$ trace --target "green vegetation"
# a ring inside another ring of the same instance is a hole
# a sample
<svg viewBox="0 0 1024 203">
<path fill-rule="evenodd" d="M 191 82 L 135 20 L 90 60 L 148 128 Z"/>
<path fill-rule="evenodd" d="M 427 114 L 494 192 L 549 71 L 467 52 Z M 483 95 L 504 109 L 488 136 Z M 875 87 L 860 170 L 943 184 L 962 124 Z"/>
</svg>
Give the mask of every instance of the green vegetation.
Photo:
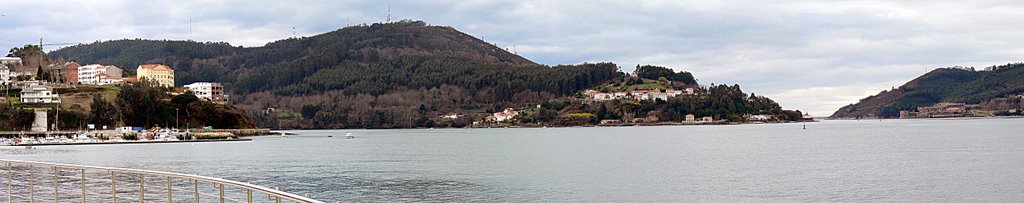
<svg viewBox="0 0 1024 203">
<path fill-rule="evenodd" d="M 918 107 L 929 106 L 942 102 L 951 102 L 976 104 L 1011 95 L 1024 94 L 1024 63 L 1013 63 L 1005 65 L 988 67 L 985 71 L 977 71 L 972 68 L 953 67 L 936 69 L 911 81 L 896 89 L 880 92 L 879 94 L 862 99 L 857 103 L 846 106 L 836 111 L 831 117 L 836 118 L 894 118 L 899 116 L 899 112 L 903 110 L 914 110 Z"/>
<path fill-rule="evenodd" d="M 648 65 L 640 66 L 638 64 L 634 73 L 637 77 L 654 80 L 659 80 L 659 78 L 664 78 L 671 81 L 682 82 L 686 84 L 697 84 L 695 79 L 691 73 L 685 71 L 675 72 L 671 69 L 664 67 Z"/>
<path fill-rule="evenodd" d="M 125 125 L 129 126 L 156 127 L 160 126 L 173 128 L 175 124 L 179 124 L 183 127 L 197 128 L 205 126 L 211 126 L 215 128 L 251 128 L 256 126 L 245 112 L 230 106 L 215 104 L 200 99 L 190 93 L 172 96 L 165 93 L 170 90 L 146 79 L 136 84 L 123 85 L 115 102 L 120 120 Z M 105 107 L 93 112 L 109 113 L 114 111 L 107 110 Z M 107 104 L 102 104 L 93 103 L 93 109 Z"/>
</svg>

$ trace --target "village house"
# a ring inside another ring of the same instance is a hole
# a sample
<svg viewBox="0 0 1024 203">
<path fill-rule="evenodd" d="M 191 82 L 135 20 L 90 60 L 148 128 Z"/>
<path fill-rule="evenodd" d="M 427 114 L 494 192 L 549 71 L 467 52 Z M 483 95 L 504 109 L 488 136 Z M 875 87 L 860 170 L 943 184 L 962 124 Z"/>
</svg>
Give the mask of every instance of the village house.
<svg viewBox="0 0 1024 203">
<path fill-rule="evenodd" d="M 694 95 L 694 88 L 687 88 L 683 90 L 668 89 L 663 92 L 660 90 L 637 90 L 626 92 L 622 92 L 606 93 L 594 90 L 588 90 L 583 93 L 589 100 L 598 101 L 605 101 L 623 99 L 631 98 L 637 100 L 656 100 L 658 99 L 667 101 L 670 98 L 682 95 Z"/>
<path fill-rule="evenodd" d="M 599 91 L 593 90 L 587 90 L 584 94 L 590 99 L 596 101 L 606 101 L 626 98 L 628 94 L 624 92 L 608 93 L 604 93 Z"/>
<path fill-rule="evenodd" d="M 641 100 L 658 100 L 658 99 L 666 101 L 670 98 L 678 96 L 684 93 L 673 89 L 668 89 L 663 92 L 659 90 L 637 90 L 630 93 L 634 99 Z"/>
<path fill-rule="evenodd" d="M 3 64 L 0 64 L 0 85 L 10 85 L 12 80 L 11 79 L 12 77 L 11 72 L 9 67 Z"/>
<path fill-rule="evenodd" d="M 191 84 L 184 86 L 186 90 L 192 92 L 196 97 L 210 101 L 214 103 L 221 104 L 226 104 L 228 100 L 226 95 L 224 93 L 224 87 L 220 83 L 204 82 L 196 82 Z"/>
<path fill-rule="evenodd" d="M 686 115 L 685 116 L 685 120 L 683 121 L 688 122 L 696 122 L 695 115 L 693 114 L 688 114 Z"/>
<path fill-rule="evenodd" d="M 772 115 L 766 115 L 760 114 L 758 115 L 747 115 L 746 117 L 748 121 L 766 121 L 770 120 L 774 118 Z"/>
<path fill-rule="evenodd" d="M 75 61 L 71 61 L 64 64 L 63 73 L 64 78 L 66 82 L 74 84 L 78 84 L 78 68 L 82 66 Z"/>
<path fill-rule="evenodd" d="M 445 115 L 441 116 L 441 118 L 446 119 L 453 119 L 451 120 L 457 119 L 463 116 L 457 113 L 452 112 Z"/>
<path fill-rule="evenodd" d="M 40 85 L 33 85 L 22 89 L 21 94 L 21 102 L 28 104 L 39 104 L 60 103 L 60 100 L 57 94 L 54 94 L 52 88 L 48 86 Z"/>
<path fill-rule="evenodd" d="M 711 116 L 704 116 L 704 118 L 703 116 L 699 122 L 707 123 L 714 122 L 713 117 Z"/>
<path fill-rule="evenodd" d="M 814 120 L 813 116 L 807 113 L 805 113 L 802 117 L 803 120 L 801 121 L 812 121 Z"/>
<path fill-rule="evenodd" d="M 151 80 L 155 81 L 160 85 L 166 87 L 174 87 L 174 70 L 169 67 L 165 65 L 157 64 L 145 64 L 138 67 L 136 75 L 138 80 Z"/>
<path fill-rule="evenodd" d="M 118 76 L 112 76 L 104 74 L 99 74 L 98 77 L 99 77 L 97 86 L 98 85 L 115 85 L 120 84 L 124 82 L 124 79 Z"/>
<path fill-rule="evenodd" d="M 520 114 L 512 108 L 506 108 L 504 111 L 495 113 L 486 119 L 491 121 L 498 122 L 503 122 L 512 120 L 512 119 Z"/>
</svg>

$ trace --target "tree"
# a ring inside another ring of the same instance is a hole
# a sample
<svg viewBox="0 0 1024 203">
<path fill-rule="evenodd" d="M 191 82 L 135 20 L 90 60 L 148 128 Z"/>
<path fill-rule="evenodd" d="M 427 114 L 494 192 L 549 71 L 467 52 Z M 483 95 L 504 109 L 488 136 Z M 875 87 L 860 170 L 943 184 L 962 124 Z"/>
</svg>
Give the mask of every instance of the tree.
<svg viewBox="0 0 1024 203">
<path fill-rule="evenodd" d="M 93 100 L 91 106 L 90 105 L 91 110 L 89 118 L 90 123 L 95 124 L 99 126 L 114 126 L 114 124 L 118 123 L 117 118 L 119 114 L 117 110 L 112 103 L 109 102 L 102 98 L 100 94 L 93 95 Z"/>
</svg>

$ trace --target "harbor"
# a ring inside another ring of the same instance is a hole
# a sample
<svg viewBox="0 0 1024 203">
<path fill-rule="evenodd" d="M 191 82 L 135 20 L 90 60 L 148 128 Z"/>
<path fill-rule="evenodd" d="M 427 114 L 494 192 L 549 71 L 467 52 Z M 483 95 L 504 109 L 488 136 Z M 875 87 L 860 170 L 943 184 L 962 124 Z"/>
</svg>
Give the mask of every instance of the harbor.
<svg viewBox="0 0 1024 203">
<path fill-rule="evenodd" d="M 175 129 L 169 130 L 165 129 L 146 130 L 133 131 L 109 130 L 103 131 L 64 131 L 32 132 L 8 131 L 0 132 L 0 146 L 41 146 L 64 145 L 86 145 L 109 144 L 144 144 L 177 143 L 214 142 L 243 141 L 250 141 L 250 138 L 241 138 L 241 136 L 254 136 L 272 134 L 268 129 L 264 129 L 196 130 L 191 130 L 180 131 Z"/>
</svg>

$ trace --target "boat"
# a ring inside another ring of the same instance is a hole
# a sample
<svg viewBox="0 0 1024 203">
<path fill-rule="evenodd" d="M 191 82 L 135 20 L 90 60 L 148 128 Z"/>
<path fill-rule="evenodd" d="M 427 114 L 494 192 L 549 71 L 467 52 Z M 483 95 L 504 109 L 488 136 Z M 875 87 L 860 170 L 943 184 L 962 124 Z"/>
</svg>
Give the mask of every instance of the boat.
<svg viewBox="0 0 1024 203">
<path fill-rule="evenodd" d="M 287 138 L 288 136 L 286 133 L 282 132 L 280 134 L 281 137 Z"/>
<path fill-rule="evenodd" d="M 354 135 L 351 133 L 347 133 L 346 135 L 346 139 L 354 139 Z"/>
</svg>

